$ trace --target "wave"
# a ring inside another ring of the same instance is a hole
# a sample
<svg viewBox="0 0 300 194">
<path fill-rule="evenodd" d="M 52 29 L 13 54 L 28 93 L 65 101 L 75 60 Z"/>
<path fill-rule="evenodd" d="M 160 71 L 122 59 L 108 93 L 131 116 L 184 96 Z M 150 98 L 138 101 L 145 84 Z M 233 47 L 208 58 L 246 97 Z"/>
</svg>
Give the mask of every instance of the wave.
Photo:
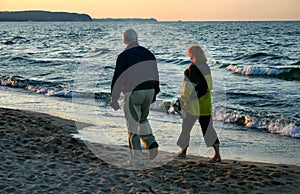
<svg viewBox="0 0 300 194">
<path fill-rule="evenodd" d="M 239 110 L 229 110 L 225 111 L 221 108 L 222 109 L 215 108 L 214 110 L 213 119 L 225 123 L 230 124 L 234 124 L 240 126 L 243 130 L 243 128 L 251 130 L 258 130 L 263 132 L 267 132 L 295 138 L 300 138 L 300 120 L 296 121 L 292 121 L 285 118 L 271 115 L 267 113 L 263 114 L 261 113 L 257 114 L 253 112 L 246 113 L 246 112 Z M 168 101 L 162 100 L 164 101 L 158 101 L 151 105 L 151 109 L 156 111 L 165 112 L 172 115 L 179 116 L 175 109 L 173 105 L 176 101 Z"/>
<path fill-rule="evenodd" d="M 300 120 L 296 121 L 290 121 L 287 119 L 282 117 L 278 117 L 269 115 L 256 115 L 244 113 L 240 111 L 228 111 L 223 115 L 217 115 L 216 119 L 224 121 L 224 123 L 228 123 L 235 124 L 241 126 L 243 126 L 250 129 L 255 129 L 263 131 L 267 131 L 274 134 L 296 138 L 300 138 Z"/>
<path fill-rule="evenodd" d="M 243 66 L 230 65 L 226 67 L 225 70 L 231 71 L 237 74 L 248 76 L 259 76 L 272 77 L 287 80 L 291 80 L 300 81 L 300 68 L 294 67 L 296 68 L 280 68 L 264 67 L 244 66 Z"/>
<path fill-rule="evenodd" d="M 300 61 L 298 61 L 292 64 L 291 65 L 291 66 L 295 66 L 300 65 Z"/>
<path fill-rule="evenodd" d="M 254 98 L 252 97 L 258 98 L 271 99 L 275 98 L 271 96 L 272 95 L 260 94 L 255 94 L 251 93 L 244 91 L 246 92 L 238 92 L 230 91 L 226 91 L 226 95 L 229 95 L 231 99 L 249 98 Z"/>
<path fill-rule="evenodd" d="M 256 129 L 282 135 L 296 138 L 300 138 L 300 120 L 296 121 L 289 121 L 286 119 L 281 117 L 271 116 L 268 114 L 256 114 L 251 112 L 247 113 L 240 110 L 232 110 L 225 112 L 223 108 L 219 110 L 215 108 L 213 116 L 215 120 L 221 121 L 225 123 L 229 123 L 234 124 L 245 127 L 251 129 Z M 100 102 L 99 105 L 105 106 L 109 106 L 110 96 L 110 92 L 76 92 L 67 90 L 60 86 L 60 84 L 58 83 L 47 82 L 35 80 L 25 79 L 20 76 L 9 75 L 11 76 L 4 76 L 0 77 L 0 85 L 13 88 L 21 88 L 28 91 L 43 95 L 67 98 L 86 98 L 93 99 L 98 102 Z M 171 115 L 180 117 L 172 105 L 176 102 L 174 101 L 166 100 L 162 100 L 158 99 L 156 102 L 151 105 L 151 110 L 155 111 L 164 112 Z M 244 95 L 242 92 L 239 96 L 240 95 Z"/>
<path fill-rule="evenodd" d="M 60 83 L 54 82 L 50 82 L 35 80 L 26 79 L 20 76 L 12 75 L 8 75 L 10 76 L 4 76 L 0 77 L 0 86 L 4 86 L 12 88 L 18 88 L 26 90 L 34 93 L 41 94 L 46 96 L 50 96 L 66 98 L 74 98 L 72 97 L 85 98 L 94 99 L 99 102 L 101 102 L 108 106 L 110 98 L 110 93 L 104 92 L 77 92 L 69 90 L 66 89 L 62 87 Z"/>
<path fill-rule="evenodd" d="M 29 42 L 30 41 L 25 38 L 20 36 L 15 36 L 17 37 L 14 37 L 10 39 L 3 39 L 2 42 L 3 45 L 10 45 L 17 44 L 21 44 Z"/>
<path fill-rule="evenodd" d="M 240 129 L 256 130 L 264 132 L 268 132 L 273 134 L 277 134 L 281 135 L 300 139 L 300 120 L 294 121 L 288 119 L 281 116 L 277 116 L 267 113 L 263 113 L 247 112 L 240 110 L 228 110 L 226 111 L 222 108 L 218 108 L 214 107 L 213 119 L 219 121 L 220 121 L 226 124 L 232 124 L 237 125 L 241 127 Z M 168 114 L 180 117 L 173 106 L 175 104 L 176 100 L 173 101 L 159 100 L 152 104 L 150 109 L 156 111 L 168 113 Z"/>
<path fill-rule="evenodd" d="M 69 98 L 73 97 L 73 93 L 72 91 L 68 91 L 60 86 L 60 84 L 58 83 L 47 82 L 43 81 L 26 79 L 20 76 L 12 75 L 8 75 L 10 76 L 4 76 L 0 77 L 0 84 L 1 86 L 5 86 L 13 88 L 20 88 L 33 92 L 40 94 L 43 94 L 47 96 L 52 96 L 65 97 Z"/>
<path fill-rule="evenodd" d="M 29 58 L 25 56 L 13 56 L 15 57 L 11 57 L 7 60 L 14 62 L 15 61 L 20 62 L 25 61 L 23 62 L 28 62 L 30 64 L 52 64 L 53 62 L 53 61 L 41 59 L 37 59 Z"/>
<path fill-rule="evenodd" d="M 263 52 L 259 52 L 257 53 L 248 55 L 244 58 L 249 58 L 247 59 L 254 58 L 258 58 L 270 56 L 274 56 L 275 55 L 271 55 Z"/>
<path fill-rule="evenodd" d="M 190 61 L 183 59 L 173 57 L 175 58 L 173 59 L 159 59 L 158 57 L 158 62 L 165 63 L 170 63 L 180 65 L 186 65 L 191 63 Z"/>
<path fill-rule="evenodd" d="M 0 83 L 2 86 L 6 86 L 16 88 L 24 88 L 32 84 L 33 85 L 41 85 L 45 82 L 41 81 L 33 80 L 26 79 L 20 76 L 10 75 L 8 76 L 4 76 L 0 77 Z"/>
<path fill-rule="evenodd" d="M 270 60 L 281 59 L 290 59 L 289 57 L 276 55 L 275 54 L 271 54 L 263 52 L 260 52 L 252 54 L 247 54 L 239 56 L 234 59 L 239 60 L 261 60 L 266 59 Z"/>
</svg>

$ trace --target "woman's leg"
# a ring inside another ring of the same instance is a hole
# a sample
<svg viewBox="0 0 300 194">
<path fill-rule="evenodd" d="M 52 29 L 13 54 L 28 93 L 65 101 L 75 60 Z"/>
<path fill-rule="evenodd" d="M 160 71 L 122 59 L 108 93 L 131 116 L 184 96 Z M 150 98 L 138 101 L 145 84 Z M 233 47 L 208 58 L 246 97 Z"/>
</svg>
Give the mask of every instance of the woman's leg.
<svg viewBox="0 0 300 194">
<path fill-rule="evenodd" d="M 199 123 L 200 123 L 204 139 L 207 146 L 208 147 L 213 147 L 215 152 L 213 159 L 217 161 L 220 161 L 221 159 L 219 148 L 219 144 L 220 144 L 217 134 L 213 126 L 213 121 L 211 116 L 200 116 L 199 119 Z"/>
<path fill-rule="evenodd" d="M 215 143 L 213 146 L 215 153 L 213 158 L 212 159 L 212 160 L 217 162 L 221 162 L 221 158 L 219 148 L 219 143 Z"/>
<path fill-rule="evenodd" d="M 190 133 L 194 124 L 198 117 L 193 115 L 187 114 L 185 118 L 183 120 L 182 126 L 182 130 L 177 142 L 177 144 L 182 150 L 182 151 L 186 153 L 186 150 L 189 145 L 190 137 Z"/>
</svg>

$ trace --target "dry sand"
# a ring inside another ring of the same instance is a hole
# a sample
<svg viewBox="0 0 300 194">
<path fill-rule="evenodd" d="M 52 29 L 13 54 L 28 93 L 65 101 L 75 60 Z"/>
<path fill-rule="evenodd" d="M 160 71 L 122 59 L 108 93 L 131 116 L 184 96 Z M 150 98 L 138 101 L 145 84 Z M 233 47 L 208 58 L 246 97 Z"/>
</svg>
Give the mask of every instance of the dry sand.
<svg viewBox="0 0 300 194">
<path fill-rule="evenodd" d="M 77 133 L 75 122 L 44 114 L 25 111 L 13 110 L 0 108 L 0 193 L 299 193 L 300 187 L 300 166 L 295 166 L 225 160 L 221 163 L 208 163 L 206 158 L 191 156 L 183 160 L 176 159 L 160 167 L 143 170 L 128 170 L 111 165 L 98 158 L 91 152 L 83 141 L 73 138 L 71 134 Z M 84 123 L 76 127 L 85 127 Z"/>
</svg>

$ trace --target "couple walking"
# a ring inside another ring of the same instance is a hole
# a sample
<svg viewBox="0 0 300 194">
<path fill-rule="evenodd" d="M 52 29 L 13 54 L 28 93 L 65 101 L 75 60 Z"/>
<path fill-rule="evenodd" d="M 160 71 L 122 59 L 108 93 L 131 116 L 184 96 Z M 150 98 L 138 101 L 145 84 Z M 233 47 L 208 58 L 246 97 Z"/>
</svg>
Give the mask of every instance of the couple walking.
<svg viewBox="0 0 300 194">
<path fill-rule="evenodd" d="M 151 103 L 155 102 L 157 94 L 160 92 L 159 83 L 159 78 L 156 59 L 154 55 L 147 49 L 139 45 L 137 33 L 133 29 L 129 29 L 122 33 L 122 41 L 126 46 L 125 50 L 118 56 L 111 86 L 111 100 L 110 105 L 115 110 L 121 109 L 118 103 L 121 91 L 124 95 L 124 111 L 128 132 L 128 136 L 130 152 L 130 163 L 137 165 L 143 165 L 143 158 L 141 144 L 141 139 L 148 152 L 148 157 L 151 161 L 158 155 L 158 144 L 152 132 L 152 130 L 147 119 Z M 221 162 L 219 150 L 219 140 L 214 128 L 211 116 L 212 112 L 211 95 L 210 91 L 212 88 L 212 79 L 210 69 L 206 62 L 207 60 L 203 51 L 199 46 L 193 45 L 188 48 L 187 54 L 190 58 L 192 63 L 184 72 L 184 80 L 182 86 L 182 94 L 180 100 L 182 110 L 184 114 L 181 134 L 176 144 L 182 149 L 178 154 L 178 158 L 185 158 L 189 145 L 190 137 L 190 133 L 194 123 L 198 120 L 201 126 L 205 142 L 208 147 L 213 147 L 215 152 L 214 157 L 209 161 L 216 162 Z"/>
</svg>

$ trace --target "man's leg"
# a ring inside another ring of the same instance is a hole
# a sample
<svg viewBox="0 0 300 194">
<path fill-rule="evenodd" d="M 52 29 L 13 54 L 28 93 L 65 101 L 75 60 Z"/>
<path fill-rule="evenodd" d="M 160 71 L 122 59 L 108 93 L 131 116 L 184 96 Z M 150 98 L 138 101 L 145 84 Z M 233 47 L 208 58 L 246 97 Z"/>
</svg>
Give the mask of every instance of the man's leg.
<svg viewBox="0 0 300 194">
<path fill-rule="evenodd" d="M 153 134 L 152 129 L 149 123 L 147 118 L 149 114 L 151 104 L 155 93 L 154 89 L 149 89 L 151 90 L 145 90 L 139 91 L 144 94 L 143 95 L 144 97 L 143 102 L 141 105 L 141 117 L 139 127 L 139 133 L 143 143 L 148 150 L 149 150 L 148 154 L 148 158 L 151 160 L 155 158 L 157 156 L 158 152 L 158 143 L 157 143 Z"/>
<path fill-rule="evenodd" d="M 155 139 L 155 138 L 152 133 L 152 129 L 149 123 L 147 118 L 149 114 L 150 108 L 154 94 L 154 89 L 152 90 L 143 90 L 139 91 L 143 94 L 144 98 L 143 101 L 141 105 L 141 117 L 138 130 L 144 144 L 147 149 L 149 148 L 152 143 L 156 142 Z"/>
<path fill-rule="evenodd" d="M 138 128 L 139 124 L 138 120 L 140 117 L 140 108 L 138 101 L 136 94 L 133 92 L 134 93 L 129 93 L 125 94 L 124 99 L 124 112 L 126 120 L 126 124 L 128 131 L 128 136 L 130 152 L 130 158 L 131 162 L 138 163 L 142 163 L 143 159 L 141 148 L 140 136 L 139 135 Z"/>
</svg>

